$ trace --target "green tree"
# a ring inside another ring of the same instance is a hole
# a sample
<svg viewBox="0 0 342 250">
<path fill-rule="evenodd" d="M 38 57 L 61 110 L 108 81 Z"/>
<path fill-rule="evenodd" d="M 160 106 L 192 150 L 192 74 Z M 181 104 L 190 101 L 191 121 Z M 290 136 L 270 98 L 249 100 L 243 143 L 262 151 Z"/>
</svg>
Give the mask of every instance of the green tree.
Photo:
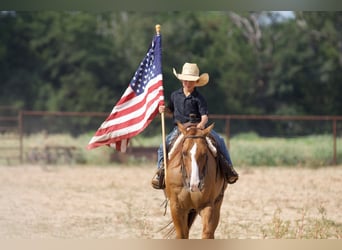
<svg viewBox="0 0 342 250">
<path fill-rule="evenodd" d="M 37 85 L 40 81 L 39 73 L 37 71 L 37 66 L 38 62 L 33 52 L 30 47 L 29 42 L 32 38 L 29 27 L 29 24 L 14 12 L 0 12 L 0 72 L 1 78 L 0 105 L 13 105 L 20 108 L 24 107 L 28 107 L 32 108 L 36 99 L 35 94 L 39 88 Z"/>
<path fill-rule="evenodd" d="M 116 64 L 113 55 L 112 44 L 110 40 L 100 34 L 97 29 L 96 16 L 91 14 L 75 12 L 41 12 L 35 13 L 35 17 L 31 25 L 33 37 L 30 42 L 30 46 L 35 53 L 40 63 L 40 69 L 39 73 L 42 78 L 44 83 L 41 87 L 37 97 L 39 101 L 34 108 L 38 109 L 57 110 L 66 111 L 64 110 L 83 111 L 95 110 L 109 106 L 105 102 L 109 99 L 112 88 L 110 82 L 115 80 L 115 68 Z M 27 18 L 24 12 L 23 17 Z"/>
<path fill-rule="evenodd" d="M 341 12 L 296 12 L 295 19 L 280 19 L 278 14 L 271 12 L 250 12 L 246 13 L 201 11 L 165 12 L 109 12 L 55 11 L 40 11 L 38 12 L 0 12 L 0 71 L 1 79 L 0 105 L 14 104 L 25 109 L 83 111 L 109 111 L 122 95 L 145 53 L 154 33 L 154 25 L 160 23 L 162 27 L 164 89 L 166 98 L 174 89 L 181 87 L 171 71 L 174 66 L 179 72 L 185 61 L 197 62 L 202 72 L 207 72 L 211 75 L 209 85 L 201 89 L 208 100 L 210 113 L 231 114 L 341 114 L 342 100 L 339 95 L 342 91 L 341 78 L 342 52 L 341 53 L 342 29 Z"/>
</svg>

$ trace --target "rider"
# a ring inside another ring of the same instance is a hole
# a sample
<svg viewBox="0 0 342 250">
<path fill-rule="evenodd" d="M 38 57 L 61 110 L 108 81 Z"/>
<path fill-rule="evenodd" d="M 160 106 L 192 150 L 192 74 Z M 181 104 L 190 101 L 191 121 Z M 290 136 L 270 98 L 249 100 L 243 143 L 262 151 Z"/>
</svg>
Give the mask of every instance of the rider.
<svg viewBox="0 0 342 250">
<path fill-rule="evenodd" d="M 178 121 L 183 124 L 191 122 L 192 123 L 197 123 L 197 128 L 204 129 L 208 121 L 208 110 L 206 101 L 202 95 L 198 92 L 196 87 L 200 87 L 206 85 L 209 80 L 209 75 L 206 73 L 199 75 L 199 69 L 196 63 L 185 63 L 182 69 L 182 73 L 178 74 L 174 68 L 173 72 L 178 79 L 182 82 L 183 87 L 177 90 L 172 93 L 168 107 L 162 106 L 159 107 L 159 113 L 163 112 L 172 113 L 174 122 L 175 125 Z M 238 179 L 238 173 L 235 171 L 223 138 L 213 130 L 210 131 L 218 145 L 219 156 L 219 161 L 222 167 L 226 180 L 229 184 L 235 183 Z M 158 169 L 152 180 L 152 186 L 157 189 L 165 189 L 164 178 L 163 149 L 162 144 L 158 150 Z M 172 130 L 166 137 L 166 146 L 168 147 L 172 141 L 179 133 L 177 125 Z"/>
</svg>

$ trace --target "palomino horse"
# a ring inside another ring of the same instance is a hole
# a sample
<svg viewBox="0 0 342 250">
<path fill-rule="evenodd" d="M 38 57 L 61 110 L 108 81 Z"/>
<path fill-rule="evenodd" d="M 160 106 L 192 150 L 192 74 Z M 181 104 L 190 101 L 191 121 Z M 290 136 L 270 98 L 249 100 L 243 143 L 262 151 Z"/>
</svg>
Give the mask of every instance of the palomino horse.
<svg viewBox="0 0 342 250">
<path fill-rule="evenodd" d="M 208 136 L 214 124 L 203 130 L 192 127 L 185 128 L 182 124 L 178 124 L 178 127 L 181 132 L 174 144 L 169 153 L 165 179 L 165 191 L 170 203 L 170 208 L 174 229 L 176 233 L 176 238 L 189 238 L 189 231 L 198 214 L 202 217 L 202 238 L 214 238 L 215 231 L 219 222 L 221 205 L 227 185 L 217 165 L 216 158 L 217 151 L 212 142 Z"/>
</svg>

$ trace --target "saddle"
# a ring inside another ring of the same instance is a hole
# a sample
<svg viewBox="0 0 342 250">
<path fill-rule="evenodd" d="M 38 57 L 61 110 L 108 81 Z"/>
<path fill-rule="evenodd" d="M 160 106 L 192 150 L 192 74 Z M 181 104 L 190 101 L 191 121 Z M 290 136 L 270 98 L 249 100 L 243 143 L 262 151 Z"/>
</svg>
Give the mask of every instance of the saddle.
<svg viewBox="0 0 342 250">
<path fill-rule="evenodd" d="M 213 135 L 211 133 L 207 136 L 206 140 L 207 138 L 208 145 L 211 151 L 215 157 L 218 168 L 221 174 L 221 175 L 225 176 L 225 174 L 227 171 L 227 169 L 224 157 L 220 150 L 219 146 L 218 148 L 218 143 L 215 139 Z M 181 133 L 178 131 L 177 135 L 173 138 L 169 145 L 166 145 L 167 149 L 167 152 L 171 152 L 170 151 L 174 145 Z M 183 124 L 186 128 L 193 127 L 197 125 L 197 123 L 188 122 Z"/>
</svg>

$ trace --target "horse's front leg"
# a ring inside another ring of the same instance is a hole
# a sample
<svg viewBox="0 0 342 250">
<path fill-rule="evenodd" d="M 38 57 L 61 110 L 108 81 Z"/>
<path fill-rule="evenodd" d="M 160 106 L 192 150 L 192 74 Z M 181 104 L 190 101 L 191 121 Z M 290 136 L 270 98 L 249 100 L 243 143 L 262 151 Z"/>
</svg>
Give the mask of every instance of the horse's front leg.
<svg viewBox="0 0 342 250">
<path fill-rule="evenodd" d="M 170 209 L 172 218 L 176 233 L 176 238 L 179 239 L 188 239 L 189 237 L 189 228 L 187 223 L 188 221 L 188 213 L 183 210 L 185 209 L 178 208 L 180 207 L 176 204 L 170 204 Z"/>
<path fill-rule="evenodd" d="M 214 237 L 215 231 L 218 225 L 220 216 L 220 206 L 215 205 L 211 205 L 204 208 L 200 211 L 200 216 L 201 214 L 203 228 L 202 231 L 202 239 L 214 239 Z"/>
</svg>

